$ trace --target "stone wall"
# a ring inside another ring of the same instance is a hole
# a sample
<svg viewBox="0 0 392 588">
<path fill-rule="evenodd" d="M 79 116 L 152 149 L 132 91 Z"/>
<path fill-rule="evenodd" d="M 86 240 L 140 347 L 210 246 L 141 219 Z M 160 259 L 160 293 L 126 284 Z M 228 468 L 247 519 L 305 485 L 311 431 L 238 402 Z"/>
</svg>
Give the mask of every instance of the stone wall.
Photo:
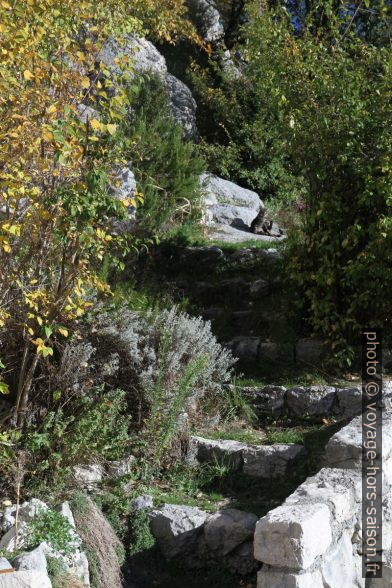
<svg viewBox="0 0 392 588">
<path fill-rule="evenodd" d="M 360 588 L 366 585 L 362 578 L 361 543 L 361 490 L 362 486 L 361 469 L 361 415 L 333 436 L 327 445 L 325 465 L 318 474 L 308 479 L 278 507 L 259 520 L 256 526 L 254 545 L 255 558 L 263 564 L 258 573 L 258 588 Z M 386 588 L 392 585 L 391 547 L 392 543 L 392 410 L 386 407 L 383 418 L 383 550 L 384 571 L 383 579 L 373 580 L 369 583 L 370 588 Z"/>
</svg>

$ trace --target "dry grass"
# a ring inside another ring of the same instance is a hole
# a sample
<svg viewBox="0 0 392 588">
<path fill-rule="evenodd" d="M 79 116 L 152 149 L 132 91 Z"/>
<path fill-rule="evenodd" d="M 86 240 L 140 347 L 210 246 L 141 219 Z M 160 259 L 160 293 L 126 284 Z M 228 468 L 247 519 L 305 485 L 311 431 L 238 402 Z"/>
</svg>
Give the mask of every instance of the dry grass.
<svg viewBox="0 0 392 588">
<path fill-rule="evenodd" d="M 91 579 L 95 585 L 101 588 L 120 588 L 122 585 L 122 576 L 117 555 L 118 551 L 122 546 L 109 523 L 95 503 L 89 497 L 83 497 L 80 504 L 76 509 L 74 506 L 74 514 L 77 530 L 83 542 L 89 561 Z"/>
<path fill-rule="evenodd" d="M 65 572 L 60 574 L 60 575 L 56 577 L 56 585 L 55 583 L 56 588 L 85 588 L 85 585 L 79 580 L 74 576 L 66 572 Z"/>
</svg>

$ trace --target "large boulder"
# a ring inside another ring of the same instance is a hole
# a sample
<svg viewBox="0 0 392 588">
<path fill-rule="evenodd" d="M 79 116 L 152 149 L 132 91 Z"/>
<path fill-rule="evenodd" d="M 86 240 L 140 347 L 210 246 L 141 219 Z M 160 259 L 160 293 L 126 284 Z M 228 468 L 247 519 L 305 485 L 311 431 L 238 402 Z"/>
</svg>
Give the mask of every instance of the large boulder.
<svg viewBox="0 0 392 588">
<path fill-rule="evenodd" d="M 225 32 L 222 17 L 211 0 L 188 0 L 188 4 L 190 16 L 198 31 L 205 41 L 213 43 L 223 40 Z"/>
<path fill-rule="evenodd" d="M 189 139 L 197 139 L 196 114 L 197 105 L 190 89 L 181 80 L 170 74 L 166 77 L 166 83 L 169 91 L 170 105 L 173 117 L 176 123 L 182 125 L 184 138 Z"/>
<path fill-rule="evenodd" d="M 120 44 L 112 39 L 107 42 L 101 50 L 97 60 L 102 61 L 113 74 L 119 74 L 120 70 L 115 61 L 122 54 L 130 58 L 132 65 L 135 74 L 151 73 L 159 76 L 166 87 L 168 92 L 169 104 L 174 120 L 183 127 L 184 135 L 185 139 L 194 139 L 197 137 L 196 118 L 196 111 L 197 105 L 190 90 L 184 83 L 174 76 L 168 73 L 167 65 L 165 58 L 152 43 L 144 38 L 140 38 L 129 35 L 125 44 Z"/>
<path fill-rule="evenodd" d="M 258 213 L 264 206 L 257 193 L 241 187 L 234 183 L 216 176 L 205 173 L 201 175 L 200 180 L 204 194 L 205 218 L 206 225 L 227 225 L 247 230 Z"/>
<path fill-rule="evenodd" d="M 122 55 L 128 57 L 132 62 L 133 70 L 137 73 L 145 73 L 150 72 L 165 77 L 167 73 L 167 67 L 165 58 L 160 53 L 153 44 L 144 38 L 140 38 L 132 36 L 128 36 L 126 42 L 121 44 L 111 38 L 102 48 L 98 56 L 97 61 L 103 62 L 106 67 L 116 75 L 120 74 L 120 69 L 115 61 Z"/>
</svg>

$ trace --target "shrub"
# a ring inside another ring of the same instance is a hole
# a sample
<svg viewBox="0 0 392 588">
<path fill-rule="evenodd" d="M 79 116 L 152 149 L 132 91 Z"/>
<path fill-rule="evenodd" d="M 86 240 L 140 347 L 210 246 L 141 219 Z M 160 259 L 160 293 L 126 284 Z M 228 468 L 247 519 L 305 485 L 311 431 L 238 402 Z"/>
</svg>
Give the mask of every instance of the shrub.
<svg viewBox="0 0 392 588">
<path fill-rule="evenodd" d="M 74 357 L 71 384 L 68 376 L 65 383 L 75 392 L 91 385 L 91 380 L 112 387 L 120 387 L 126 391 L 126 398 L 133 431 L 143 431 L 144 437 L 137 440 L 140 450 L 161 457 L 168 448 L 178 431 L 184 428 L 185 411 L 189 413 L 189 419 L 200 409 L 200 400 L 215 397 L 215 410 L 219 409 L 219 400 L 224 401 L 223 390 L 230 380 L 234 360 L 229 352 L 223 349 L 212 334 L 210 324 L 181 312 L 174 306 L 169 310 L 138 312 L 123 309 L 102 315 L 93 322 L 90 332 L 85 334 L 91 349 L 89 358 L 85 363 L 86 367 L 78 366 L 79 349 L 84 355 L 87 342 L 77 343 L 67 349 L 63 358 Z M 61 388 L 61 375 L 67 370 L 63 360 L 59 371 L 60 379 L 56 384 Z"/>
<path fill-rule="evenodd" d="M 193 63 L 191 77 L 199 105 L 198 114 L 198 123 L 202 137 L 199 150 L 208 163 L 208 167 L 210 171 L 258 192 L 261 198 L 269 202 L 269 208 L 290 207 L 293 202 L 301 197 L 303 191 L 302 178 L 294 172 L 286 150 L 285 141 L 281 134 L 277 123 L 273 96 L 262 72 L 254 70 L 253 64 L 248 66 L 240 78 L 227 71 L 221 60 L 214 56 L 206 69 Z"/>
<path fill-rule="evenodd" d="M 104 392 L 102 388 L 95 388 L 73 397 L 71 401 L 57 392 L 57 409 L 49 412 L 38 428 L 35 422 L 26 432 L 23 445 L 31 453 L 30 466 L 39 477 L 33 476 L 29 484 L 37 488 L 41 485 L 43 493 L 45 490 L 45 478 L 49 477 L 53 492 L 61 492 L 67 485 L 72 474 L 72 467 L 78 464 L 122 457 L 126 451 L 129 444 L 128 430 L 130 418 L 126 415 L 125 392 L 116 389 Z"/>
<path fill-rule="evenodd" d="M 46 542 L 57 552 L 63 555 L 68 555 L 76 551 L 80 543 L 68 519 L 56 511 L 48 510 L 40 513 L 29 522 L 27 527 L 28 543 L 29 547 L 35 547 L 41 543 Z"/>
<path fill-rule="evenodd" d="M 291 160 L 306 180 L 301 226 L 291 234 L 291 274 L 300 297 L 301 306 L 313 329 L 332 341 L 333 348 L 340 358 L 349 362 L 352 356 L 346 345 L 359 344 L 361 328 L 368 324 L 390 328 L 392 275 L 391 166 L 390 102 L 391 68 L 389 48 L 365 43 L 358 33 L 357 23 L 328 11 L 328 26 L 320 27 L 315 36 L 312 21 L 305 24 L 300 36 L 296 35 L 285 11 L 256 15 L 256 7 L 248 29 L 247 55 L 253 58 L 250 71 L 262 78 L 271 95 L 270 106 L 279 124 L 281 136 Z"/>
<path fill-rule="evenodd" d="M 144 195 L 144 203 L 138 212 L 138 225 L 140 229 L 156 235 L 161 235 L 168 230 L 185 223 L 192 226 L 197 225 L 200 218 L 200 192 L 199 177 L 204 169 L 204 163 L 196 153 L 194 145 L 183 140 L 181 127 L 175 123 L 170 111 L 167 89 L 159 77 L 152 74 L 140 78 L 138 91 L 135 96 L 133 85 L 129 88 L 132 111 L 126 120 L 121 125 L 122 139 L 122 150 L 131 159 L 137 182 L 138 188 Z"/>
<path fill-rule="evenodd" d="M 130 556 L 152 548 L 155 544 L 155 540 L 150 529 L 150 522 L 148 513 L 144 508 L 133 513 L 130 518 L 131 537 L 130 544 Z"/>
</svg>

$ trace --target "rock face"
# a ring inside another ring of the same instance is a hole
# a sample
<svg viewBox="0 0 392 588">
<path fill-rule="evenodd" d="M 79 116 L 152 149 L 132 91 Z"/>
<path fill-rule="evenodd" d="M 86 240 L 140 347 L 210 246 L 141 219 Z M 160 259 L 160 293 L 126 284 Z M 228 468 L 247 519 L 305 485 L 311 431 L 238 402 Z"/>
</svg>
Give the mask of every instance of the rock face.
<svg viewBox="0 0 392 588">
<path fill-rule="evenodd" d="M 170 74 L 166 77 L 167 86 L 169 91 L 170 103 L 174 120 L 182 126 L 185 139 L 197 139 L 196 114 L 197 105 L 190 89 L 181 80 Z"/>
<path fill-rule="evenodd" d="M 199 33 L 204 39 L 206 41 L 212 43 L 222 41 L 225 33 L 223 21 L 220 14 L 211 0 L 188 0 L 188 5 L 191 18 L 195 24 Z"/>
<path fill-rule="evenodd" d="M 119 68 L 114 61 L 122 54 L 127 57 L 132 61 L 132 66 L 137 73 L 151 72 L 165 77 L 167 73 L 167 67 L 165 58 L 158 51 L 153 44 L 144 38 L 140 38 L 128 36 L 126 43 L 121 45 L 112 39 L 107 42 L 102 48 L 98 56 L 98 61 L 102 61 L 106 66 L 117 75 L 121 73 Z"/>
<path fill-rule="evenodd" d="M 174 120 L 183 127 L 185 139 L 194 139 L 197 137 L 196 118 L 196 110 L 197 106 L 190 90 L 185 84 L 174 76 L 168 73 L 166 61 L 164 57 L 152 43 L 144 38 L 138 38 L 129 36 L 125 45 L 120 45 L 113 40 L 109 40 L 102 49 L 98 57 L 106 66 L 110 70 L 115 74 L 119 74 L 120 71 L 114 60 L 121 54 L 128 56 L 132 62 L 132 66 L 136 74 L 147 73 L 152 73 L 159 76 L 167 88 L 170 106 Z"/>
<path fill-rule="evenodd" d="M 208 174 L 202 174 L 200 179 L 203 190 L 205 194 L 205 218 L 206 224 L 210 224 L 227 225 L 248 230 L 253 220 L 260 210 L 264 206 L 257 193 L 241 187 L 227 180 Z"/>
</svg>

